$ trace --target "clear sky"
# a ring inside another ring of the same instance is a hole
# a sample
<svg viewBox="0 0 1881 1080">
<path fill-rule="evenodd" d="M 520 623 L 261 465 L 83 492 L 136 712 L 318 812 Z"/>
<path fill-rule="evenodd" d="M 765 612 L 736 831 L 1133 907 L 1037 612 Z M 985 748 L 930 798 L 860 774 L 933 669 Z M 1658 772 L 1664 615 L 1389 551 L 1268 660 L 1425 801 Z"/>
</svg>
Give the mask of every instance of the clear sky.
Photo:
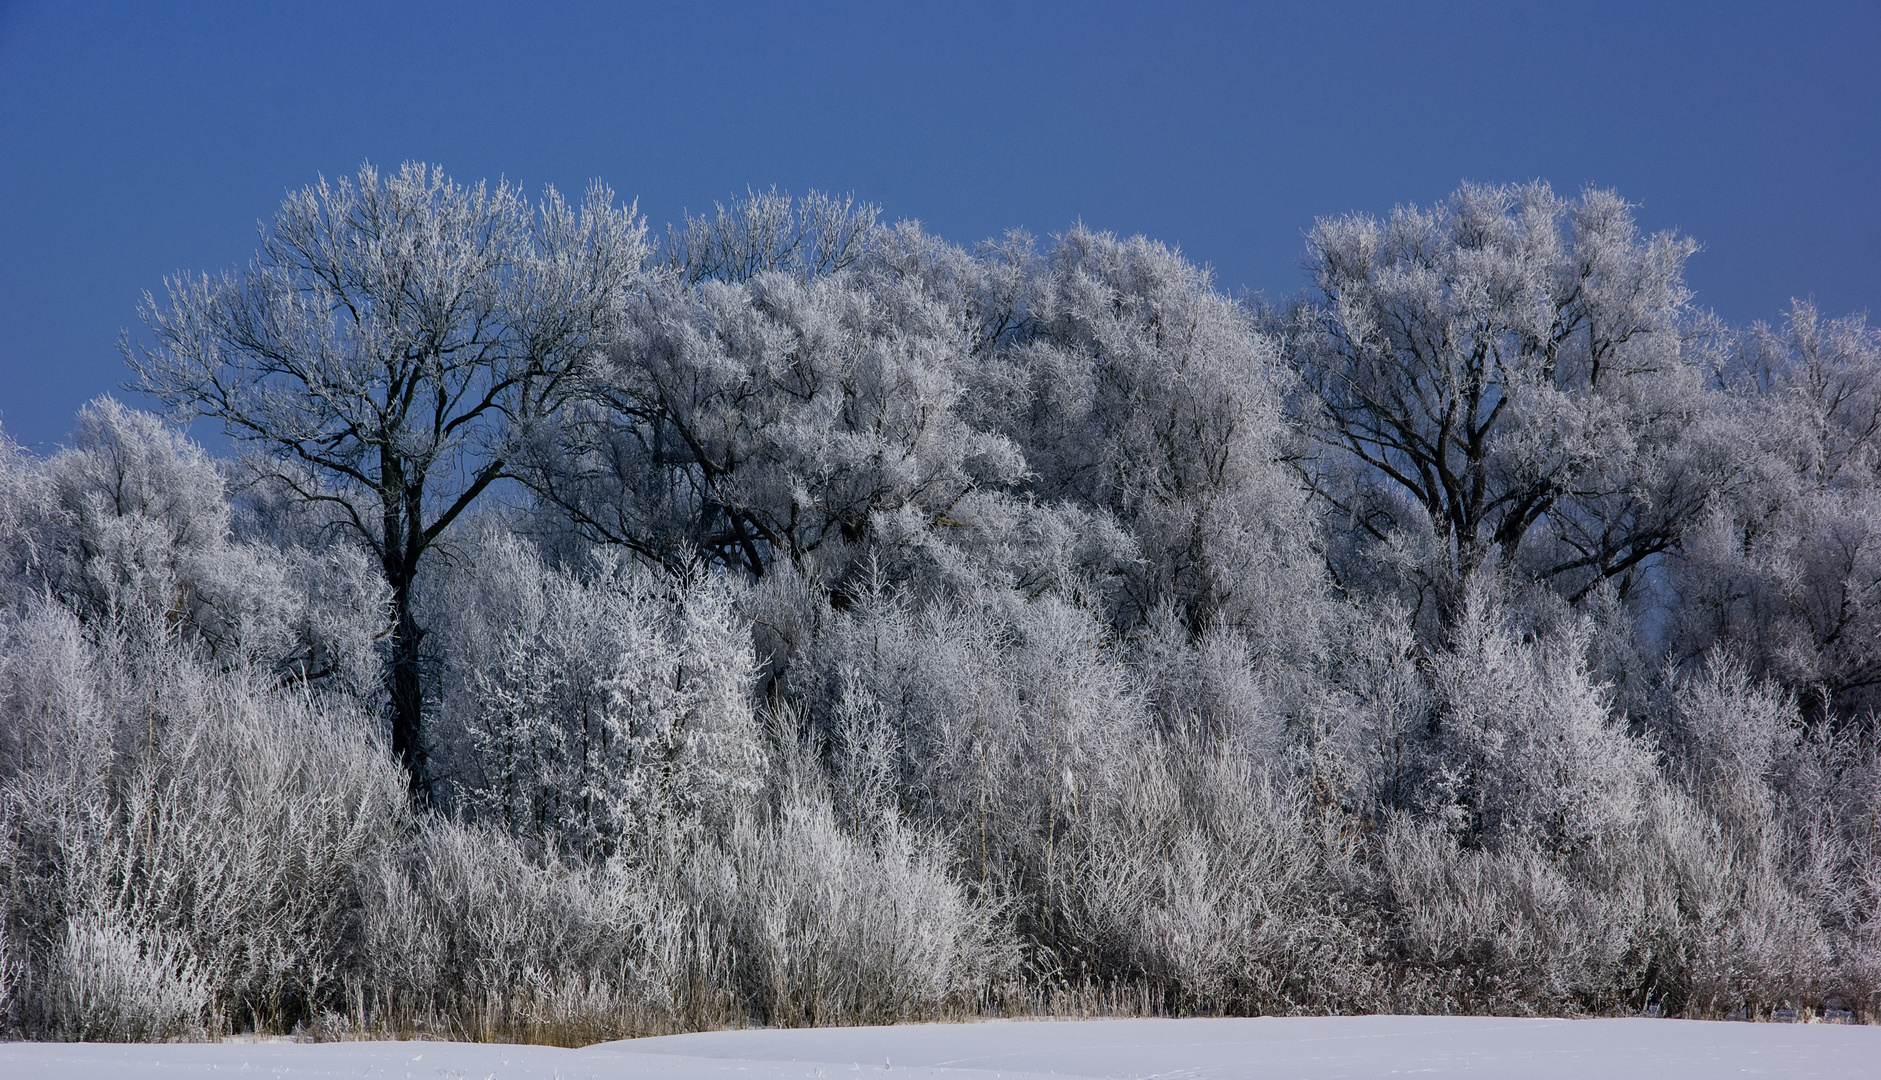
<svg viewBox="0 0 1881 1080">
<path fill-rule="evenodd" d="M 116 389 L 127 373 L 113 343 L 166 273 L 239 267 L 286 190 L 372 162 L 435 161 L 460 181 L 499 177 L 576 192 L 596 177 L 639 205 L 655 226 L 754 186 L 851 192 L 964 245 L 1020 225 L 1044 237 L 1073 223 L 1163 239 L 1213 269 L 1226 290 L 1300 291 L 1303 233 L 1318 216 L 1439 200 L 1463 181 L 1548 180 L 1562 191 L 1611 186 L 1636 203 L 1645 227 L 1680 229 L 1705 245 L 1688 268 L 1700 301 L 1733 322 L 1778 318 L 1792 296 L 1814 297 L 1827 312 L 1871 311 L 1881 293 L 1881 3 L 1851 3 L 990 4 L 649 4 L 20 2 L 0 2 L 0 425 L 28 447 L 54 449 L 82 401 Z"/>
</svg>

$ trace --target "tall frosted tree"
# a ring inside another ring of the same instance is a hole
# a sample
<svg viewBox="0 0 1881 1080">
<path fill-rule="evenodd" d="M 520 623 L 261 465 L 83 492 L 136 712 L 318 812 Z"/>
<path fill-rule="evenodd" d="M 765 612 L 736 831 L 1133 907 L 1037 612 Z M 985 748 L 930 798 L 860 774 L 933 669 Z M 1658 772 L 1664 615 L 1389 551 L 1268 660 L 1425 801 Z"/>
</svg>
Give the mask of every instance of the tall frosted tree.
<svg viewBox="0 0 1881 1080">
<path fill-rule="evenodd" d="M 827 586 L 841 588 L 866 550 L 884 546 L 909 549 L 969 531 L 985 493 L 1011 485 L 1023 471 L 1023 458 L 1007 438 L 974 428 L 961 417 L 960 359 L 969 344 L 961 315 L 917 280 L 867 259 L 874 212 L 813 195 L 793 205 L 785 196 L 760 196 L 710 221 L 695 219 L 672 242 L 673 274 L 635 297 L 629 320 L 580 404 L 532 446 L 530 477 L 538 497 L 562 511 L 583 538 L 630 549 L 645 559 L 678 564 L 692 553 L 757 577 L 781 562 Z"/>
<path fill-rule="evenodd" d="M 386 673 L 393 741 L 416 795 L 428 787 L 420 662 L 424 630 L 413 616 L 412 589 L 442 533 L 492 487 L 510 476 L 515 441 L 559 407 L 620 320 L 626 288 L 642 274 L 650 251 L 642 221 L 597 184 L 576 209 L 551 189 L 534 205 L 509 184 L 464 186 L 419 163 L 385 176 L 368 164 L 352 179 L 319 183 L 288 196 L 245 272 L 168 280 L 166 303 L 147 296 L 142 314 L 153 342 L 124 349 L 144 388 L 181 414 L 220 419 L 232 435 L 282 463 L 273 476 L 300 499 L 329 505 L 339 528 L 377 560 L 392 594 L 394 621 Z"/>
<path fill-rule="evenodd" d="M 1670 549 L 1730 464 L 1719 441 L 1688 438 L 1705 413 L 1703 378 L 1690 356 L 1691 310 L 1681 268 L 1696 245 L 1674 234 L 1640 235 L 1628 204 L 1610 192 L 1592 190 L 1569 200 L 1540 183 L 1509 187 L 1466 186 L 1435 208 L 1401 207 L 1383 222 L 1362 214 L 1320 221 L 1310 234 L 1309 265 L 1321 299 L 1292 330 L 1290 352 L 1305 386 L 1299 418 L 1320 449 L 1303 466 L 1309 482 L 1355 532 L 1417 555 L 1425 591 L 1446 627 L 1459 618 L 1471 578 L 1488 565 L 1548 582 L 1576 600 L 1610 580 L 1624 590 L 1637 582 L 1648 561 Z"/>
<path fill-rule="evenodd" d="M 1196 636 L 1213 627 L 1242 631 L 1276 646 L 1299 638 L 1309 617 L 1300 609 L 1319 588 L 1300 523 L 1303 493 L 1280 459 L 1284 437 L 1275 351 L 1237 304 L 1216 290 L 1208 274 L 1165 246 L 1140 237 L 1125 240 L 1079 227 L 1062 236 L 1035 262 L 1023 298 L 1025 316 L 1008 355 L 1022 382 L 1003 420 L 1025 451 L 1035 498 L 1067 501 L 1111 514 L 1132 537 L 1139 556 L 1118 583 L 1121 625 L 1144 625 L 1165 607 Z M 1000 251 L 985 252 L 996 268 Z"/>
</svg>

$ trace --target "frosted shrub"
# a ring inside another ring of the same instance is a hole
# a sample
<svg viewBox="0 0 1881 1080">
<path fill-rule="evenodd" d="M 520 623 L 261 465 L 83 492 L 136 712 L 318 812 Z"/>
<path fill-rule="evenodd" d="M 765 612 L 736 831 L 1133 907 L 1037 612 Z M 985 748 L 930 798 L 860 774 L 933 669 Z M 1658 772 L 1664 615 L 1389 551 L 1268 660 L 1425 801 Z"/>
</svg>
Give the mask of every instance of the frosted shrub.
<svg viewBox="0 0 1881 1080">
<path fill-rule="evenodd" d="M 82 1041 L 143 1041 L 199 1036 L 216 1026 L 211 1020 L 215 996 L 209 978 L 191 951 L 159 930 L 146 935 L 134 933 L 107 914 L 101 918 L 79 918 L 69 922 L 52 964 L 57 1030 L 62 1037 Z"/>
<path fill-rule="evenodd" d="M 0 928 L 0 1025 L 5 1025 L 0 1030 L 12 1030 L 16 1024 L 15 1009 L 25 988 L 23 984 L 24 966 L 5 929 Z M 12 859 L 0 864 L 7 865 Z"/>
<path fill-rule="evenodd" d="M 460 726 L 464 756 L 453 792 L 462 811 L 520 837 L 546 841 L 580 858 L 651 860 L 687 844 L 689 830 L 725 821 L 757 792 L 764 757 L 750 696 L 755 673 L 749 632 L 735 611 L 736 590 L 698 567 L 679 578 L 604 554 L 580 575 L 545 566 L 527 544 L 507 534 L 489 533 L 475 549 L 475 569 L 440 597 L 438 619 L 452 646 L 446 657 L 446 718 Z"/>
<path fill-rule="evenodd" d="M 1713 652 L 1701 672 L 1679 684 L 1665 727 L 1665 738 L 1675 751 L 1673 759 L 1686 788 L 1733 832 L 1759 829 L 1770 821 L 1777 808 L 1774 783 L 1801 743 L 1800 717 L 1792 699 L 1776 687 L 1751 680 L 1744 668 Z"/>
<path fill-rule="evenodd" d="M 1873 916 L 1847 901 L 1861 894 L 1872 859 L 1847 845 L 1857 838 L 1839 828 L 1829 807 L 1855 802 L 1819 774 L 1832 745 L 1805 741 L 1795 703 L 1780 688 L 1751 680 L 1742 667 L 1714 653 L 1701 671 L 1677 685 L 1664 725 L 1667 744 L 1674 748 L 1673 790 L 1657 803 L 1649 820 L 1653 847 L 1670 878 L 1663 887 L 1677 913 L 1675 944 L 1663 955 L 1664 981 L 1697 1012 L 1721 1012 L 1737 1006 L 1813 999 L 1827 990 L 1837 940 L 1854 945 Z M 1840 983 L 1844 992 L 1860 984 L 1860 977 Z"/>
<path fill-rule="evenodd" d="M 1530 644 L 1518 642 L 1488 596 L 1474 593 L 1459 619 L 1453 647 L 1434 657 L 1432 679 L 1437 715 L 1429 777 L 1422 797 L 1469 842 L 1490 845 L 1529 842 L 1554 855 L 1567 856 L 1636 821 L 1645 787 L 1654 770 L 1649 746 L 1626 732 L 1609 712 L 1607 691 L 1593 682 L 1585 666 L 1585 643 L 1578 635 Z"/>
<path fill-rule="evenodd" d="M 898 751 L 894 772 L 900 777 L 899 806 L 924 827 L 956 831 L 960 862 L 984 889 L 1011 889 L 1029 894 L 1035 918 L 1050 921 L 1053 892 L 1073 864 L 1079 824 L 1115 797 L 1134 767 L 1132 752 L 1151 734 L 1136 683 L 1094 611 L 1053 596 L 1022 605 L 989 590 L 967 602 L 916 606 L 899 593 L 872 592 L 830 628 L 812 658 L 811 723 L 859 710 L 877 710 Z"/>
<path fill-rule="evenodd" d="M 871 761 L 871 769 L 886 769 L 894 779 L 891 805 L 923 823 L 962 822 L 974 878 L 998 877 L 1004 849 L 996 804 L 1013 793 L 1008 778 L 1014 765 L 1009 726 L 1018 709 L 1011 671 L 1011 629 L 993 612 L 964 605 L 915 607 L 891 591 L 869 591 L 807 644 L 793 674 L 809 725 L 822 731 L 827 745 L 844 755 L 857 743 L 840 729 L 846 721 L 869 720 L 883 760 Z M 855 785 L 839 765 L 836 780 L 839 803 Z"/>
<path fill-rule="evenodd" d="M 1881 1008 L 1881 836 L 1875 825 L 1881 817 L 1881 749 L 1857 731 L 1834 735 L 1818 733 L 1806 744 L 1808 768 L 1792 770 L 1790 804 L 1802 810 L 1799 831 L 1805 838 L 1803 871 L 1797 874 L 1817 910 L 1835 960 L 1827 991 L 1849 1003 L 1863 1003 L 1869 1009 Z"/>
<path fill-rule="evenodd" d="M 777 1024 L 879 1022 L 966 1007 L 990 983 L 1009 974 L 1014 953 L 996 903 L 971 899 L 947 871 L 939 845 L 889 820 L 868 840 L 840 829 L 827 795 L 785 795 L 774 817 L 737 824 L 726 848 L 705 840 L 660 866 L 637 865 L 618 859 L 596 866 L 530 852 L 503 832 L 433 820 L 410 849 L 379 866 L 365 891 L 360 947 L 351 969 L 349 997 L 364 1026 L 381 1030 L 425 1029 L 479 1037 L 576 1042 L 718 1025 L 752 1016 Z"/>
<path fill-rule="evenodd" d="M 673 874 L 638 870 L 616 861 L 600 867 L 533 855 L 501 831 L 432 819 L 410 847 L 376 866 L 364 895 L 360 945 L 348 975 L 350 1005 L 366 1028 L 387 1031 L 426 1030 L 475 1038 L 547 1041 L 571 1044 L 721 1024 L 732 1016 L 726 994 L 730 979 L 721 934 L 701 918 Z"/>
<path fill-rule="evenodd" d="M 1719 1015 L 1739 1006 L 1810 1000 L 1818 995 L 1831 958 L 1830 946 L 1816 915 L 1781 864 L 1777 836 L 1738 833 L 1693 803 L 1681 792 L 1673 792 L 1656 802 L 1649 826 L 1646 860 L 1658 880 L 1651 881 L 1659 911 L 1652 972 L 1657 991 L 1689 1015 Z M 1777 823 L 1767 821 L 1762 828 L 1774 834 Z"/>
<path fill-rule="evenodd" d="M 755 1005 L 768 1022 L 782 1025 L 875 1023 L 939 1015 L 942 1010 L 970 1006 L 984 989 L 1009 972 L 1013 957 L 999 905 L 988 899 L 973 899 L 949 873 L 941 845 L 889 817 L 863 838 L 841 828 L 826 794 L 800 790 L 786 795 L 774 827 L 744 839 L 745 857 L 740 860 L 737 904 L 741 952 L 750 959 Z"/>
<path fill-rule="evenodd" d="M 94 1020 L 72 1010 L 106 1006 L 106 986 L 144 987 L 138 1000 L 170 1000 L 188 987 L 205 986 L 212 1012 L 190 1022 L 272 1026 L 290 1022 L 335 993 L 340 940 L 354 906 L 353 875 L 403 820 L 401 783 L 370 722 L 331 703 L 321 706 L 297 687 L 276 688 L 265 671 L 209 669 L 190 649 L 138 639 L 87 640 L 69 613 L 43 606 L 15 627 L 8 643 L 16 693 L 5 700 L 18 741 L 1 776 L 24 879 L 14 879 L 11 917 L 35 929 L 35 938 L 62 942 L 58 956 L 35 957 L 78 995 L 60 998 L 51 1021 L 69 1030 L 90 1030 Z M 129 1037 L 167 1027 L 109 1016 L 95 1022 Z"/>
<path fill-rule="evenodd" d="M 1561 865 L 1552 854 L 1527 838 L 1506 841 L 1493 850 L 1467 849 L 1441 824 L 1393 817 L 1386 830 L 1380 859 L 1391 915 L 1390 946 L 1395 966 L 1397 1007 L 1420 1011 L 1552 1013 L 1599 1006 L 1625 996 L 1640 980 L 1636 935 L 1643 918 L 1641 895 L 1595 874 Z"/>
<path fill-rule="evenodd" d="M 1277 693 L 1271 673 L 1277 665 L 1263 664 L 1254 647 L 1243 634 L 1216 629 L 1191 642 L 1173 611 L 1164 611 L 1133 642 L 1132 659 L 1163 729 L 1196 742 L 1198 748 L 1233 747 L 1233 752 L 1264 761 L 1278 761 L 1287 751 L 1286 717 L 1281 709 L 1285 691 Z"/>
<path fill-rule="evenodd" d="M 1342 676 L 1326 688 L 1326 713 L 1338 720 L 1336 731 L 1340 782 L 1361 814 L 1371 817 L 1411 807 L 1420 797 L 1428 763 L 1425 750 L 1434 693 L 1422 666 L 1423 650 L 1418 646 L 1413 618 L 1397 604 L 1382 603 L 1373 612 L 1349 611 L 1345 619 L 1349 632 L 1335 654 Z"/>
<path fill-rule="evenodd" d="M 1141 758 L 1141 772 L 1116 803 L 1094 811 L 1065 902 L 1069 927 L 1091 955 L 1079 955 L 1073 975 L 1089 980 L 1144 980 L 1164 1006 L 1174 1010 L 1284 1012 L 1375 1000 L 1371 974 L 1363 968 L 1365 925 L 1340 911 L 1340 896 L 1350 888 L 1348 852 L 1311 824 L 1312 800 L 1268 763 L 1233 750 L 1171 740 L 1154 744 Z"/>
</svg>

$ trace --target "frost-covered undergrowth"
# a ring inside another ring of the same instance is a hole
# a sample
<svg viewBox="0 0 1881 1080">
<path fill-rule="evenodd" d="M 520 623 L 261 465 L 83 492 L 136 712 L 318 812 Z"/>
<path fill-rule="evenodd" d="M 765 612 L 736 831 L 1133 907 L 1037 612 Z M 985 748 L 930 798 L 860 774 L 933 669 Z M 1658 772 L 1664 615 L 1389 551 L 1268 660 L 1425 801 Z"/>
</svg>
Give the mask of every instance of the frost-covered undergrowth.
<svg viewBox="0 0 1881 1080">
<path fill-rule="evenodd" d="M 0 1074 L 16 1078 L 57 1077 L 67 1080 L 128 1080 L 237 1074 L 304 1077 L 457 1078 L 664 1078 L 692 1080 L 1020 1080 L 1051 1076 L 1119 1080 L 1257 1080 L 1261 1078 L 1366 1078 L 1414 1074 L 1425 1077 L 1628 1078 L 1684 1080 L 1743 1074 L 1776 1077 L 1881 1077 L 1881 1028 L 1610 1019 L 1570 1020 L 1371 1016 L 1367 1017 L 1023 1022 L 859 1028 L 728 1031 L 605 1043 L 577 1050 L 518 1045 L 388 1042 L 309 1044 L 0 1044 Z"/>
<path fill-rule="evenodd" d="M 1690 240 L 1644 234 L 1616 194 L 1467 186 L 1441 206 L 1321 221 L 1307 245 L 1314 296 L 1278 305 L 1229 297 L 1173 248 L 1076 228 L 1041 245 L 1018 234 L 968 251 L 844 200 L 764 195 L 674 229 L 663 255 L 599 186 L 581 211 L 411 167 L 290 195 L 248 273 L 176 279 L 132 352 L 142 388 L 184 416 L 223 419 L 252 454 L 219 463 L 170 422 L 102 398 L 81 412 L 70 446 L 42 459 L 0 436 L 0 1037 L 159 1041 L 243 1033 L 424 1034 L 569 1046 L 750 1023 L 789 1028 L 1025 1015 L 1728 1015 L 1833 1009 L 1881 1020 L 1881 330 L 1797 304 L 1783 330 L 1718 326 L 1681 280 Z"/>
</svg>

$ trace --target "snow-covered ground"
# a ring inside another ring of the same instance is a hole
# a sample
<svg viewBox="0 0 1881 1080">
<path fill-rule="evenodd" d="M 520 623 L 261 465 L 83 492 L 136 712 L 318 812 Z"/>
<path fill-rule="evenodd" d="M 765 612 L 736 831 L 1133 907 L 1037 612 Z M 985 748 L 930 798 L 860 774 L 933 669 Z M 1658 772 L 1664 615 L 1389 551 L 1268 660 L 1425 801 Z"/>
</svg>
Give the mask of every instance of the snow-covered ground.
<svg viewBox="0 0 1881 1080">
<path fill-rule="evenodd" d="M 840 1029 L 731 1031 L 616 1042 L 579 1049 L 447 1043 L 209 1044 L 0 1044 L 0 1077 L 116 1080 L 253 1077 L 508 1080 L 513 1078 L 697 1080 L 1040 1080 L 1048 1076 L 1107 1080 L 1235 1080 L 1420 1077 L 1700 1080 L 1732 1076 L 1881 1078 L 1881 1027 L 1688 1022 L 1668 1020 L 1532 1020 L 1425 1017 L 1348 1017 L 988 1023 Z"/>
</svg>

